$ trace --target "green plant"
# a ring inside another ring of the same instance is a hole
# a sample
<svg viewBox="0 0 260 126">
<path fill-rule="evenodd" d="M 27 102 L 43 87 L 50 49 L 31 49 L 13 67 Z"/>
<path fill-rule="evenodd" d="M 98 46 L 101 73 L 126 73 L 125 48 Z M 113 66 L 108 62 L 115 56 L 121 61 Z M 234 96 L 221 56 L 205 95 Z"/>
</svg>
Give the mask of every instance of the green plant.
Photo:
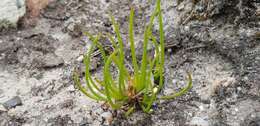
<svg viewBox="0 0 260 126">
<path fill-rule="evenodd" d="M 103 35 L 101 34 L 94 36 L 87 33 L 86 34 L 90 39 L 93 43 L 90 49 L 84 58 L 84 63 L 86 66 L 85 72 L 85 76 L 86 86 L 82 86 L 79 76 L 76 71 L 73 77 L 76 85 L 82 93 L 91 98 L 98 101 L 103 101 L 107 103 L 114 109 L 127 108 L 126 116 L 127 115 L 134 111 L 136 107 L 141 107 L 143 111 L 148 113 L 151 112 L 151 107 L 153 103 L 160 99 L 171 99 L 184 94 L 192 87 L 192 81 L 190 73 L 188 76 L 189 82 L 187 87 L 186 87 L 179 92 L 170 96 L 166 96 L 158 97 L 158 93 L 162 90 L 164 83 L 164 48 L 164 36 L 162 15 L 161 11 L 160 0 L 157 0 L 156 8 L 151 16 L 149 24 L 145 28 L 143 44 L 143 53 L 141 63 L 141 65 L 137 65 L 140 63 L 137 61 L 134 40 L 134 9 L 132 8 L 130 13 L 129 24 L 129 37 L 132 60 L 133 67 L 133 71 L 128 70 L 125 64 L 125 58 L 123 41 L 121 35 L 119 31 L 119 27 L 115 20 L 113 16 L 111 16 L 111 20 L 117 37 L 118 44 L 116 44 L 116 40 L 113 39 L 111 35 L 107 34 L 105 35 L 111 42 L 114 48 L 114 50 L 111 54 L 107 55 L 102 45 L 98 42 Z M 97 47 L 101 53 L 104 63 L 103 76 L 103 80 L 93 79 L 89 71 L 90 59 L 95 47 Z M 160 38 L 160 42 L 158 44 L 156 37 L 152 33 L 153 23 L 156 17 L 158 17 L 159 25 Z M 154 45 L 155 49 L 155 54 L 152 58 L 148 56 L 147 46 L 149 42 Z M 119 72 L 118 77 L 115 80 L 110 69 L 112 65 L 115 65 Z M 159 83 L 157 85 L 153 79 L 158 79 Z"/>
</svg>

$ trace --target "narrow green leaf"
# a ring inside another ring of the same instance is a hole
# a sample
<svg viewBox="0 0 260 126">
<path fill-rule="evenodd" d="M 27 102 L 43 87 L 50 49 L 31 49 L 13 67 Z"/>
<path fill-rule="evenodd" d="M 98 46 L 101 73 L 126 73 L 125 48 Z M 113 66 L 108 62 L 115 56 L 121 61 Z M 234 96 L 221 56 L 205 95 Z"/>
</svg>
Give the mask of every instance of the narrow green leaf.
<svg viewBox="0 0 260 126">
<path fill-rule="evenodd" d="M 88 97 L 95 100 L 100 101 L 101 99 L 94 96 L 90 95 L 87 91 L 82 85 L 80 82 L 80 80 L 78 74 L 75 72 L 74 71 L 73 78 L 74 82 L 81 92 Z"/>
<path fill-rule="evenodd" d="M 106 94 L 108 101 L 111 106 L 111 107 L 115 109 L 120 107 L 121 106 L 117 104 L 113 102 L 113 101 L 110 94 L 111 86 L 110 70 L 110 65 L 112 62 L 112 57 L 113 57 L 117 54 L 119 50 L 117 50 L 113 52 L 108 58 L 108 59 L 105 64 L 104 69 L 104 74 L 105 88 Z"/>
<path fill-rule="evenodd" d="M 159 89 L 160 91 L 163 86 L 164 80 L 163 82 L 164 77 L 163 79 L 164 69 L 164 47 L 165 49 L 164 44 L 164 36 L 163 23 L 163 19 L 162 15 L 161 6 L 160 0 L 157 1 L 158 13 L 159 11 L 158 17 L 159 23 L 160 39 L 161 55 L 160 64 L 161 62 L 159 70 L 160 80 L 159 85 Z"/>
<path fill-rule="evenodd" d="M 134 36 L 134 10 L 132 6 L 130 13 L 129 24 L 129 36 L 130 44 L 132 59 L 133 64 L 134 68 L 134 73 L 138 73 L 139 70 L 137 62 L 135 49 Z"/>
<path fill-rule="evenodd" d="M 125 114 L 126 118 L 127 117 L 132 113 L 133 113 L 133 112 L 135 108 L 136 107 L 130 107 L 126 113 Z"/>
<path fill-rule="evenodd" d="M 87 56 L 84 57 L 84 62 L 86 66 L 85 71 L 85 76 L 86 84 L 91 93 L 95 96 L 103 100 L 106 100 L 106 98 L 105 98 L 96 92 L 93 88 L 94 88 L 98 91 L 99 90 L 95 88 L 99 88 L 95 85 L 94 84 L 96 83 L 91 83 L 89 79 L 90 75 L 91 76 L 89 72 L 90 58 L 93 51 L 94 46 L 91 46 L 90 50 L 87 55 Z"/>
<path fill-rule="evenodd" d="M 192 87 L 192 77 L 190 73 L 188 73 L 188 85 L 187 86 L 177 93 L 167 96 L 162 96 L 161 99 L 173 99 L 182 95 L 183 95 L 189 91 Z"/>
<path fill-rule="evenodd" d="M 120 58 L 119 73 L 119 88 L 122 95 L 123 93 L 123 92 L 125 89 L 124 80 L 125 82 L 124 73 L 125 72 L 123 68 L 124 66 L 124 55 L 123 42 L 122 38 L 120 34 L 119 27 L 116 22 L 113 16 L 111 16 L 112 23 L 114 27 L 115 32 L 117 36 L 119 45 L 119 54 Z"/>
<path fill-rule="evenodd" d="M 113 48 L 115 49 L 119 48 L 116 43 L 111 34 L 107 33 L 106 32 L 106 37 L 109 39 L 112 44 Z"/>
</svg>

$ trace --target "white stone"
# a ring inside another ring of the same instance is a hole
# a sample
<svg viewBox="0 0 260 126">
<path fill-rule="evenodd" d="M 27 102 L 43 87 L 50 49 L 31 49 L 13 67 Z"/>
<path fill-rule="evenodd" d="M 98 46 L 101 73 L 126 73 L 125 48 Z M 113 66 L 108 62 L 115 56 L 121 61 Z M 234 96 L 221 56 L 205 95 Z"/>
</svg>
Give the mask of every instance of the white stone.
<svg viewBox="0 0 260 126">
<path fill-rule="evenodd" d="M 72 85 L 68 87 L 67 90 L 67 91 L 72 92 L 74 92 L 76 90 L 73 85 Z"/>
<path fill-rule="evenodd" d="M 77 60 L 78 62 L 82 62 L 84 58 L 84 56 L 82 55 L 78 57 Z"/>
<path fill-rule="evenodd" d="M 0 5 L 0 23 L 1 21 L 2 20 L 6 20 L 14 24 L 16 24 L 20 17 L 21 18 L 26 12 L 25 0 L 1 0 Z"/>
<path fill-rule="evenodd" d="M 185 5 L 184 4 L 180 4 L 177 8 L 178 11 L 180 11 L 184 9 L 185 7 Z"/>
<path fill-rule="evenodd" d="M 110 125 L 113 119 L 113 116 L 111 112 L 105 112 L 100 115 L 100 116 L 105 119 L 107 124 Z"/>
<path fill-rule="evenodd" d="M 191 120 L 190 125 L 194 125 L 203 126 L 209 126 L 209 125 L 208 121 L 200 117 L 193 117 Z"/>
<path fill-rule="evenodd" d="M 106 118 L 112 117 L 112 113 L 110 112 L 105 112 L 101 114 L 101 117 Z"/>
<path fill-rule="evenodd" d="M 0 106 L 0 112 L 6 112 L 7 110 L 1 103 Z"/>
<path fill-rule="evenodd" d="M 202 112 L 204 109 L 205 108 L 201 105 L 200 104 L 199 108 Z"/>
<path fill-rule="evenodd" d="M 178 82 L 178 80 L 174 79 L 172 81 L 173 84 L 177 84 Z"/>
<path fill-rule="evenodd" d="M 240 91 L 243 89 L 241 87 L 237 87 L 237 90 Z"/>
</svg>

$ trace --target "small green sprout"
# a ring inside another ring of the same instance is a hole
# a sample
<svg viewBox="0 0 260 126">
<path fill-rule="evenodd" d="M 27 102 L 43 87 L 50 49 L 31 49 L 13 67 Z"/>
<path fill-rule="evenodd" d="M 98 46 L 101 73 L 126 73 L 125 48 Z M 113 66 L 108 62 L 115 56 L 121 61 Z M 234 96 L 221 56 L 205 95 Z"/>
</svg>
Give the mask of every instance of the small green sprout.
<svg viewBox="0 0 260 126">
<path fill-rule="evenodd" d="M 105 35 L 110 41 L 115 49 L 111 54 L 107 55 L 104 48 L 99 42 L 100 38 L 104 35 L 100 34 L 94 36 L 87 33 L 86 34 L 90 39 L 93 43 L 87 54 L 84 57 L 84 64 L 86 65 L 85 72 L 85 80 L 86 86 L 82 85 L 78 74 L 75 70 L 73 77 L 76 85 L 82 93 L 88 97 L 97 101 L 103 101 L 111 106 L 112 109 L 122 109 L 127 110 L 125 114 L 128 115 L 132 113 L 136 108 L 141 108 L 144 112 L 149 113 L 152 111 L 151 107 L 157 100 L 164 99 L 172 99 L 176 97 L 180 96 L 186 93 L 192 86 L 192 79 L 190 74 L 188 74 L 188 85 L 177 93 L 167 96 L 158 97 L 157 95 L 160 93 L 163 88 L 164 82 L 164 60 L 165 56 L 164 51 L 164 39 L 163 22 L 161 8 L 160 4 L 160 0 L 157 0 L 155 11 L 152 13 L 149 24 L 145 27 L 143 45 L 143 51 L 141 63 L 137 61 L 135 48 L 134 37 L 134 10 L 135 9 L 131 8 L 129 21 L 129 38 L 131 53 L 132 63 L 133 67 L 133 71 L 128 70 L 125 64 L 125 58 L 123 41 L 119 30 L 119 26 L 112 15 L 111 19 L 117 38 L 115 41 L 112 36 L 108 34 Z M 90 58 L 96 46 L 100 50 L 101 55 L 104 62 L 103 75 L 103 80 L 93 79 L 90 72 Z M 158 18 L 159 26 L 160 38 L 158 43 L 156 37 L 152 33 L 153 23 L 156 17 Z M 153 58 L 149 57 L 147 53 L 148 47 L 149 42 L 154 45 L 155 49 L 155 54 Z M 118 69 L 118 76 L 115 80 L 110 70 L 113 65 Z M 155 83 L 154 79 L 159 79 L 159 83 Z M 116 40 L 118 43 L 116 45 Z"/>
</svg>

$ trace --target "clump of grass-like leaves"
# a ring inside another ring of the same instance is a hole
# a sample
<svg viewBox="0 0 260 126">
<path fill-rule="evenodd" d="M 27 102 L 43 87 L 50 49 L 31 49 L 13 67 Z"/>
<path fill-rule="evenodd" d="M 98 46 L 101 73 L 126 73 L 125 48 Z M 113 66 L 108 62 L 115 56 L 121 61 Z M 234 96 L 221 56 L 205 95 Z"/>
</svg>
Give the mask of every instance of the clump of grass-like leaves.
<svg viewBox="0 0 260 126">
<path fill-rule="evenodd" d="M 87 34 L 87 35 L 93 43 L 93 44 L 88 52 L 84 57 L 84 64 L 86 65 L 85 74 L 85 80 L 86 86 L 82 86 L 79 76 L 76 71 L 73 77 L 76 84 L 80 91 L 90 98 L 99 101 L 103 101 L 107 103 L 114 109 L 127 108 L 126 114 L 130 114 L 136 108 L 142 108 L 143 111 L 149 113 L 154 102 L 160 99 L 171 99 L 184 94 L 192 87 L 192 81 L 190 73 L 188 76 L 189 81 L 187 86 L 177 93 L 167 96 L 157 97 L 158 93 L 162 90 L 164 83 L 164 36 L 162 15 L 161 11 L 160 0 L 157 0 L 156 8 L 151 16 L 150 21 L 146 27 L 144 32 L 143 47 L 142 59 L 140 63 L 137 61 L 135 48 L 134 35 L 134 9 L 132 8 L 130 13 L 129 24 L 129 38 L 133 68 L 133 72 L 128 70 L 125 64 L 125 57 L 123 41 L 119 29 L 119 27 L 115 20 L 113 16 L 111 16 L 111 20 L 117 37 L 117 40 L 115 40 L 108 34 L 106 36 L 111 42 L 114 48 L 113 52 L 111 54 L 107 55 L 104 48 L 99 42 L 99 41 L 102 36 L 101 34 L 94 36 Z M 90 58 L 95 48 L 96 46 L 101 53 L 104 62 L 103 75 L 103 80 L 93 79 L 90 72 Z M 156 17 L 159 23 L 159 28 L 160 38 L 158 43 L 156 37 L 152 34 L 153 23 Z M 148 56 L 148 44 L 153 44 L 155 48 L 155 53 L 152 58 Z M 115 80 L 111 71 L 111 66 L 114 64 L 118 70 L 118 76 Z M 157 84 L 154 79 L 159 79 Z M 116 41 L 119 43 L 116 45 Z"/>
</svg>

